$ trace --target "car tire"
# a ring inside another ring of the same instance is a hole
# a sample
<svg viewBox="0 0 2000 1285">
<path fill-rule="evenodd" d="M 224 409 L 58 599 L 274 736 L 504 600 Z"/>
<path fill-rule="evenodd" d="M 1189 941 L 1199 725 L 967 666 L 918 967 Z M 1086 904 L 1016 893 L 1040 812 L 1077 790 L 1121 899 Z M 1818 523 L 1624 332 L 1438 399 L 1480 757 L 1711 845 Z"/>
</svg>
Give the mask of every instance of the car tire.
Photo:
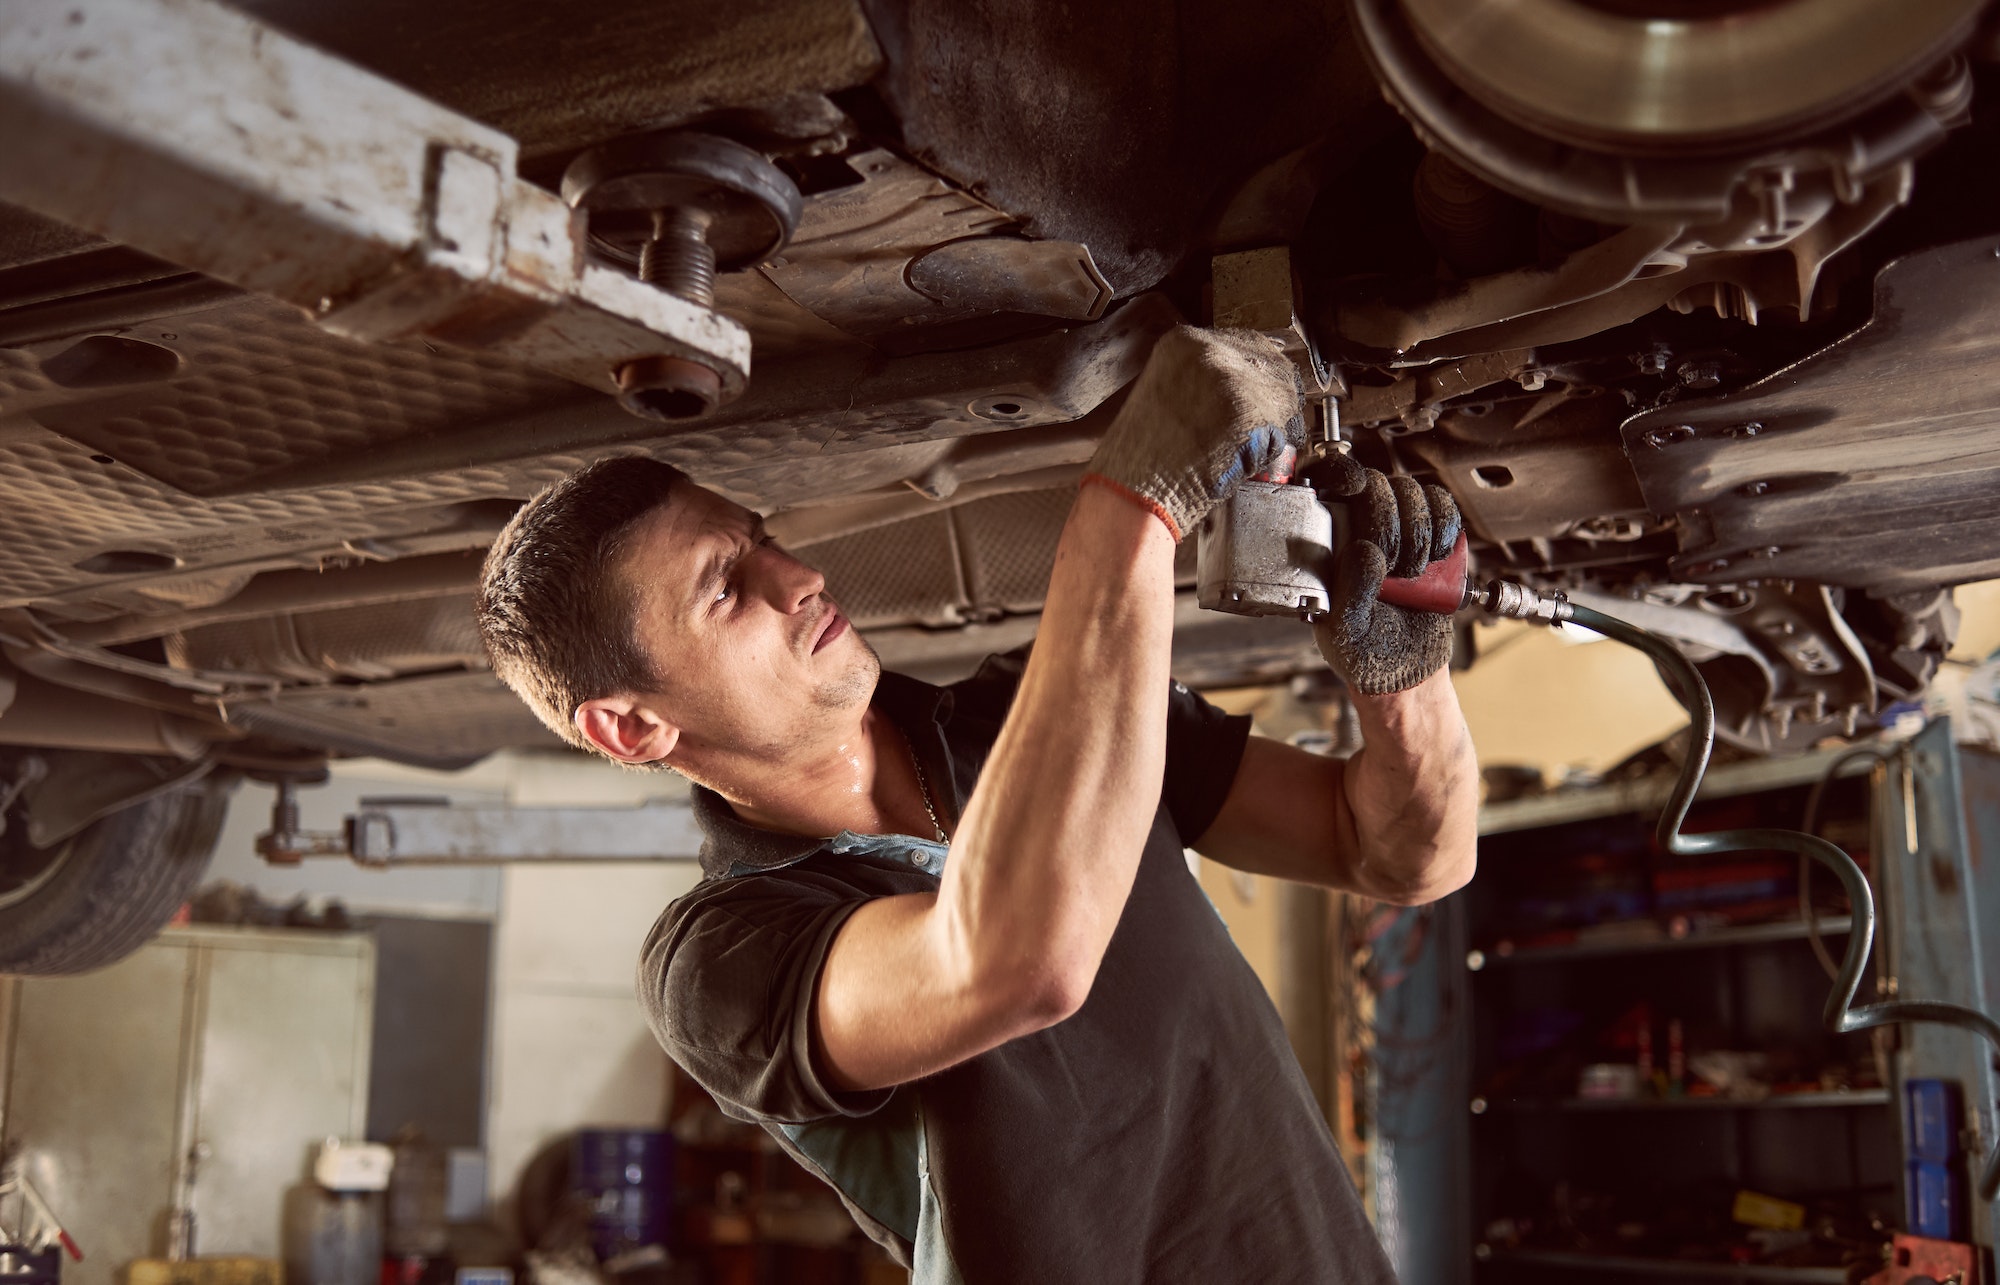
<svg viewBox="0 0 2000 1285">
<path fill-rule="evenodd" d="M 154 796 L 100 818 L 72 836 L 44 849 L 29 843 L 25 817 L 11 811 L 0 839 L 0 974 L 43 976 L 81 973 L 113 964 L 146 943 L 178 912 L 202 878 L 221 831 L 230 795 L 230 781 L 202 779 Z"/>
</svg>

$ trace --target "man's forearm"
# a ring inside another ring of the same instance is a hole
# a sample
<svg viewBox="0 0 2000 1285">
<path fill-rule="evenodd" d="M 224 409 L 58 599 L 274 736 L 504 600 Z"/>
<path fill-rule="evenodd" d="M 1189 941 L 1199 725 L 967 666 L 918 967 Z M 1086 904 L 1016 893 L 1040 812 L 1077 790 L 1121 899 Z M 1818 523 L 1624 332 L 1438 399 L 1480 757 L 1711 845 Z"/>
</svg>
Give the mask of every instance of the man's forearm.
<svg viewBox="0 0 2000 1285">
<path fill-rule="evenodd" d="M 1172 541 L 1159 520 L 1106 488 L 1084 486 L 1062 537 L 1037 639 L 1019 692 L 957 833 L 934 915 L 974 977 L 986 984 L 1023 985 L 1057 1010 L 1081 1002 L 1122 912 L 1158 803 L 1165 753 L 1165 713 L 1172 624 Z"/>
<path fill-rule="evenodd" d="M 1475 860 L 1478 795 L 1477 759 L 1447 671 L 1441 669 L 1416 687 L 1389 696 L 1351 696 L 1363 732 L 1364 748 L 1346 762 L 1340 783 L 1354 827 L 1356 858 L 1350 872 L 1357 889 L 1380 899 L 1413 904 L 1434 900 L 1469 881 Z"/>
</svg>

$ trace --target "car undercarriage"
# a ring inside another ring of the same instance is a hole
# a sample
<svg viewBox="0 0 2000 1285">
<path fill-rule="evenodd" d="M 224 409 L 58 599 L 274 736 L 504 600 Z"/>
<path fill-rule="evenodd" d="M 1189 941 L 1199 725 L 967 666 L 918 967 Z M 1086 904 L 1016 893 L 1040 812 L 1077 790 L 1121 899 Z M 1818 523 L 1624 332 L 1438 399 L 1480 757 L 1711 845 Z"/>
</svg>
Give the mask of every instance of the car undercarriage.
<svg viewBox="0 0 2000 1285">
<path fill-rule="evenodd" d="M 109 805 L 73 779 L 143 755 L 136 794 L 213 770 L 308 776 L 331 756 L 373 755 L 438 767 L 554 740 L 486 669 L 469 608 L 483 550 L 527 495 L 596 457 L 643 452 L 764 513 L 777 536 L 813 565 L 889 667 L 937 678 L 1030 638 L 1076 478 L 1155 338 L 1180 322 L 1248 325 L 1276 336 L 1298 360 L 1319 426 L 1371 466 L 1446 486 L 1464 512 L 1477 567 L 1609 609 L 1674 640 L 1715 691 L 1722 737 L 1770 753 L 1855 734 L 1924 689 L 1953 637 L 1950 586 L 2000 575 L 2000 170 L 2000 26 L 1974 0 L 1553 0 L 1058 6 L 1021 0 L 773 0 L 724 6 L 615 0 L 582 13 L 531 3 L 79 0 L 0 13 L 0 548 L 0 759 L 48 843 Z M 1193 540 L 1183 546 L 1175 670 L 1201 687 L 1274 682 L 1319 668 L 1304 625 L 1197 612 Z M 424 235 L 358 258 L 375 146 L 410 148 Z M 528 228 L 558 291 L 440 290 L 481 238 L 502 237 L 516 278 Z M 30 886 L 40 847 L 0 859 L 0 889 Z M 343 68 L 338 95 L 284 70 Z"/>
</svg>

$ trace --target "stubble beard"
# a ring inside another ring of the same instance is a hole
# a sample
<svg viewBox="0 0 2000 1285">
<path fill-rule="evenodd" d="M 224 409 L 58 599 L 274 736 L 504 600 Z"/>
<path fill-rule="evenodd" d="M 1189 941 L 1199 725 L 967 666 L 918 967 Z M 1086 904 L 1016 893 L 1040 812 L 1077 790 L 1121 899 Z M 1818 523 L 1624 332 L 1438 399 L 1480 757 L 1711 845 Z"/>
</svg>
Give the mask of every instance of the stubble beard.
<svg viewBox="0 0 2000 1285">
<path fill-rule="evenodd" d="M 814 689 L 812 699 L 815 706 L 829 712 L 845 710 L 867 703 L 872 697 L 881 673 L 879 657 L 870 643 L 850 626 L 850 632 L 860 646 L 860 652 L 842 672 L 829 678 Z"/>
</svg>

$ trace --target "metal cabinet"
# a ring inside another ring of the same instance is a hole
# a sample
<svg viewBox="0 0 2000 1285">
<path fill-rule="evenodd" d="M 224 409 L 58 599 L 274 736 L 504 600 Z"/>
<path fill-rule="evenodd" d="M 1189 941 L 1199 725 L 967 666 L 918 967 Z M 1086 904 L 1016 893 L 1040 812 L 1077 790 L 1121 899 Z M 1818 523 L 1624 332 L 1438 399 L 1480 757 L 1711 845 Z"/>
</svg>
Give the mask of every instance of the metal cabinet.
<svg viewBox="0 0 2000 1285">
<path fill-rule="evenodd" d="M 328 1136 L 359 1136 L 365 1127 L 374 984 L 374 947 L 367 935 L 195 927 L 171 930 L 115 966 L 73 978 L 0 979 L 0 1049 L 0 1127 L 8 1144 L 21 1147 L 27 1174 L 79 1242 L 86 1258 L 65 1266 L 66 1285 L 113 1285 L 131 1258 L 164 1254 L 178 1191 L 186 1186 L 197 1252 L 279 1256 L 284 1192 L 305 1180 L 313 1146 Z"/>
</svg>

